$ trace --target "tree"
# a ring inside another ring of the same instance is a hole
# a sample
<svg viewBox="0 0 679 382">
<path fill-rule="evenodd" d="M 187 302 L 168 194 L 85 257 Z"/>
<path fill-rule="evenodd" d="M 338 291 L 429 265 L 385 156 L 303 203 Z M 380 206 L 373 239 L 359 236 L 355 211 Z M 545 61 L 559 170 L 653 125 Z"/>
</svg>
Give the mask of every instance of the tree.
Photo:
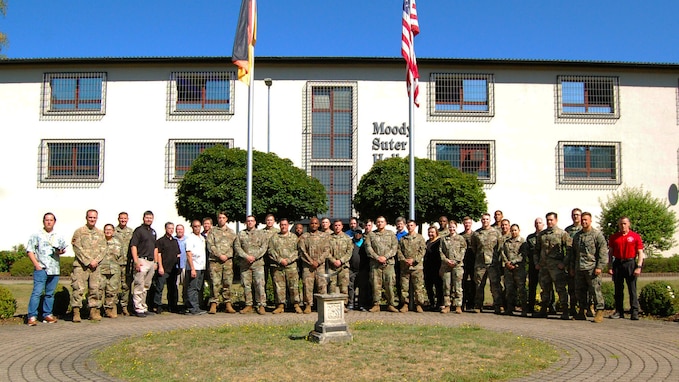
<svg viewBox="0 0 679 382">
<path fill-rule="evenodd" d="M 3 47 L 5 47 L 6 46 L 8 41 L 5 33 L 0 32 L 0 52 L 2 51 Z M 0 13 L 3 16 L 7 15 L 6 14 L 6 4 L 5 0 L 0 0 Z M 0 58 L 4 58 L 4 55 L 0 54 Z"/>
<path fill-rule="evenodd" d="M 176 206 L 179 214 L 189 220 L 213 217 L 220 211 L 225 211 L 232 220 L 244 221 L 246 213 L 246 198 L 247 152 L 240 149 L 231 149 L 218 145 L 207 149 L 197 157 L 179 185 L 177 192 Z M 290 160 L 279 158 L 276 154 L 253 151 L 253 171 L 252 214 L 261 222 L 268 213 L 294 220 L 319 214 L 327 209 L 325 189 L 319 181 L 309 176 L 302 170 L 294 166 Z"/>
<path fill-rule="evenodd" d="M 415 217 L 419 223 L 436 221 L 440 215 L 445 215 L 460 222 L 464 216 L 469 216 L 476 220 L 487 210 L 486 196 L 482 186 L 475 175 L 466 174 L 453 167 L 447 162 L 415 158 Z M 409 217 L 409 158 L 392 157 L 375 163 L 368 173 L 361 178 L 353 201 L 354 207 L 362 218 L 374 218 L 380 215 L 393 222 L 397 216 Z"/>
<path fill-rule="evenodd" d="M 650 256 L 661 256 L 661 252 L 669 249 L 674 246 L 675 242 L 673 237 L 679 222 L 674 211 L 668 209 L 668 205 L 665 201 L 653 197 L 650 192 L 644 191 L 642 187 L 634 188 L 625 187 L 618 192 L 613 192 L 604 203 L 599 200 L 602 211 L 598 217 L 600 226 L 605 236 L 609 236 L 617 231 L 617 222 L 619 218 L 625 216 L 629 217 L 631 224 L 631 229 L 641 236 L 645 245 L 645 253 Z"/>
</svg>

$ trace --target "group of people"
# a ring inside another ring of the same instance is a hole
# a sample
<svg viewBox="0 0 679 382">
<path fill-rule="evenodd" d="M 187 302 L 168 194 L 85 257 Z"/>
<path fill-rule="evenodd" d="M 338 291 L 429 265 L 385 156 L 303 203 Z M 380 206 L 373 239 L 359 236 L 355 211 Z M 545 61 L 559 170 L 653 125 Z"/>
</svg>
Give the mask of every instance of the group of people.
<svg viewBox="0 0 679 382">
<path fill-rule="evenodd" d="M 236 234 L 229 226 L 226 212 L 218 212 L 216 227 L 211 218 L 193 220 L 188 235 L 181 224 L 166 223 L 164 235 L 159 238 L 152 226 L 154 216 L 151 211 L 144 212 L 142 224 L 134 230 L 127 226 L 129 215 L 122 211 L 118 216 L 118 225 L 106 224 L 102 230 L 96 227 L 98 216 L 97 210 L 87 210 L 85 225 L 74 232 L 71 243 L 75 258 L 71 277 L 73 322 L 80 322 L 85 291 L 90 320 L 102 320 L 102 314 L 115 319 L 120 308 L 122 314 L 140 317 L 163 312 L 163 290 L 167 288 L 167 305 L 170 311 L 196 315 L 217 313 L 222 302 L 226 313 L 236 313 L 231 290 L 235 271 L 239 271 L 245 302 L 239 313 L 266 313 L 266 284 L 269 275 L 274 293 L 274 315 L 289 310 L 301 314 L 311 314 L 315 293 L 341 293 L 346 295 L 344 308 L 376 312 L 384 308 L 391 312 L 435 310 L 443 313 L 482 312 L 485 286 L 489 279 L 494 313 L 512 315 L 518 306 L 522 316 L 544 317 L 556 313 L 555 303 L 560 301 L 561 319 L 586 319 L 587 315 L 594 316 L 594 322 L 602 322 L 604 304 L 601 288 L 602 273 L 606 265 L 615 282 L 616 311 L 610 318 L 623 318 L 623 283 L 627 282 L 631 306 L 631 319 L 638 319 L 636 280 L 643 264 L 643 244 L 639 235 L 629 230 L 631 221 L 623 216 L 619 221 L 620 231 L 606 240 L 601 232 L 592 227 L 592 215 L 576 208 L 572 212 L 573 224 L 561 230 L 555 212 L 546 213 L 546 229 L 542 217 L 535 220 L 535 232 L 522 239 L 519 226 L 504 218 L 501 211 L 496 211 L 494 225 L 488 213 L 481 216 L 481 228 L 472 231 L 473 220 L 469 217 L 462 219 L 463 230 L 458 234 L 458 223 L 441 215 L 438 225 L 429 225 L 426 241 L 418 232 L 417 222 L 399 217 L 395 222 L 396 232 L 388 229 L 384 216 L 363 223 L 352 217 L 345 232 L 342 220 L 310 218 L 306 232 L 302 224 L 280 217 L 277 229 L 274 215 L 266 215 L 264 228 L 260 229 L 254 216 L 246 216 L 245 228 Z M 44 292 L 42 321 L 49 324 L 58 320 L 52 315 L 53 297 L 59 276 L 59 256 L 65 252 L 68 243 L 53 230 L 57 219 L 51 212 L 43 216 L 43 229 L 30 237 L 27 246 L 28 255 L 34 265 L 34 288 L 29 302 L 27 324 L 34 327 L 38 321 L 38 305 Z M 204 280 L 208 281 L 210 292 L 207 310 L 201 308 Z M 538 283 L 541 287 L 541 310 L 534 312 Z M 185 308 L 178 306 L 180 287 Z"/>
</svg>

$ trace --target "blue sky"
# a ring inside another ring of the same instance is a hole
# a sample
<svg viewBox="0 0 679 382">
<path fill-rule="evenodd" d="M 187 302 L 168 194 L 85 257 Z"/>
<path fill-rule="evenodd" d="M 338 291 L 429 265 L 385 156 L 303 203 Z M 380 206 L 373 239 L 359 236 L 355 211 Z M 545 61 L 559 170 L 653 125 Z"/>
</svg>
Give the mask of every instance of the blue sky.
<svg viewBox="0 0 679 382">
<path fill-rule="evenodd" d="M 416 57 L 623 61 L 665 63 L 679 63 L 679 0 L 649 0 L 645 2 L 625 0 L 572 1 L 528 0 L 419 0 L 417 4 L 421 31 L 415 41 Z M 115 0 L 8 0 L 7 16 L 0 19 L 0 30 L 8 35 L 10 45 L 2 51 L 8 58 L 82 57 L 211 56 L 230 56 L 240 0 Z M 259 0 L 259 26 L 256 56 L 337 56 L 400 57 L 401 0 Z"/>
</svg>

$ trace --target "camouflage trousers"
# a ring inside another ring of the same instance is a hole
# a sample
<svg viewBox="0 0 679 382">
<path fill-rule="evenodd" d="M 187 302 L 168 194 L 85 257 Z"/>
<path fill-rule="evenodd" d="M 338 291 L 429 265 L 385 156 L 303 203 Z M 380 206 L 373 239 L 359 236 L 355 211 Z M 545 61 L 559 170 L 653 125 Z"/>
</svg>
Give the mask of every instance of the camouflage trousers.
<svg viewBox="0 0 679 382">
<path fill-rule="evenodd" d="M 337 272 L 337 274 L 330 277 L 329 283 L 329 287 L 330 293 L 341 293 L 347 295 L 347 297 L 345 300 L 345 304 L 349 303 L 348 302 L 348 298 L 349 280 L 350 272 L 348 267 L 335 268 L 334 266 L 330 266 L 330 273 L 334 273 Z"/>
<path fill-rule="evenodd" d="M 402 304 L 409 304 L 410 300 L 409 299 L 410 290 L 411 283 L 416 305 L 423 305 L 425 301 L 424 278 L 424 272 L 422 268 L 410 268 L 406 263 L 400 263 L 400 277 L 401 291 L 400 300 Z"/>
<path fill-rule="evenodd" d="M 387 264 L 383 265 L 374 261 L 371 261 L 370 266 L 371 267 L 370 272 L 373 289 L 373 304 L 379 304 L 382 296 L 382 289 L 384 289 L 386 301 L 387 305 L 395 306 L 394 289 L 396 282 L 395 270 L 393 264 Z"/>
<path fill-rule="evenodd" d="M 121 287 L 119 293 L 119 301 L 122 308 L 128 306 L 129 302 L 131 286 L 133 282 L 133 275 L 131 271 L 127 269 L 125 265 L 120 265 L 120 273 Z"/>
<path fill-rule="evenodd" d="M 208 302 L 219 304 L 220 298 L 225 302 L 231 302 L 231 289 L 233 281 L 233 259 L 229 258 L 223 263 L 216 261 L 210 261 L 209 264 L 210 279 L 212 286 L 211 296 Z"/>
<path fill-rule="evenodd" d="M 115 308 L 117 304 L 118 300 L 118 295 L 120 291 L 121 283 L 120 272 L 112 272 L 114 273 L 101 274 L 101 278 L 100 287 L 101 287 L 100 296 L 104 297 L 103 307 L 107 308 Z"/>
<path fill-rule="evenodd" d="M 464 270 L 462 266 L 458 265 L 453 268 L 444 263 L 442 263 L 439 273 L 443 282 L 443 300 L 444 306 L 451 306 L 451 295 L 452 297 L 452 306 L 461 307 L 463 298 L 463 291 L 462 284 L 464 276 Z"/>
<path fill-rule="evenodd" d="M 550 301 L 553 289 L 555 287 L 562 309 L 567 312 L 568 308 L 569 297 L 567 291 L 568 276 L 565 270 L 558 268 L 559 261 L 548 259 L 545 265 L 540 267 L 539 277 L 541 292 L 540 296 L 543 303 L 542 309 L 546 309 L 549 307 L 544 305 L 544 302 Z"/>
<path fill-rule="evenodd" d="M 86 288 L 88 296 L 87 299 L 89 308 L 97 308 L 101 307 L 100 286 L 101 276 L 99 268 L 93 270 L 75 265 L 71 274 L 71 285 L 72 289 L 71 302 L 72 307 L 82 308 L 82 301 Z"/>
<path fill-rule="evenodd" d="M 327 283 L 326 279 L 322 276 L 323 270 L 321 267 L 313 269 L 305 265 L 303 268 L 302 276 L 303 282 L 303 298 L 305 305 L 311 306 L 313 304 L 314 284 L 316 285 L 315 293 L 327 293 Z"/>
<path fill-rule="evenodd" d="M 494 265 L 489 265 L 481 267 L 475 267 L 475 282 L 476 286 L 475 307 L 477 309 L 482 309 L 485 296 L 485 289 L 486 281 L 489 280 L 490 284 L 490 288 L 493 300 L 493 305 L 496 309 L 503 305 L 503 295 L 501 280 L 502 272 L 500 268 Z"/>
<path fill-rule="evenodd" d="M 276 305 L 286 303 L 286 287 L 292 303 L 299 304 L 300 302 L 299 285 L 299 276 L 296 262 L 284 267 L 272 267 L 272 280 L 274 288 L 274 296 Z"/>
<path fill-rule="evenodd" d="M 525 263 L 520 263 L 512 270 L 504 268 L 504 277 L 506 296 L 506 309 L 513 312 L 515 306 L 517 306 L 517 299 L 521 304 L 522 312 L 526 311 L 527 307 L 526 279 L 527 275 Z"/>
<path fill-rule="evenodd" d="M 594 298 L 595 310 L 603 310 L 605 307 L 604 299 L 601 288 L 602 280 L 602 274 L 595 275 L 593 270 L 580 270 L 575 272 L 575 287 L 580 308 L 585 308 L 589 306 L 589 296 Z M 590 291 L 593 291 L 590 296 Z"/>
<path fill-rule="evenodd" d="M 240 263 L 241 273 L 241 283 L 243 287 L 244 298 L 246 306 L 255 306 L 257 307 L 266 305 L 265 278 L 265 270 L 263 261 L 259 261 L 253 264 L 248 264 L 246 260 Z M 254 303 L 253 300 L 253 288 L 254 290 Z"/>
</svg>

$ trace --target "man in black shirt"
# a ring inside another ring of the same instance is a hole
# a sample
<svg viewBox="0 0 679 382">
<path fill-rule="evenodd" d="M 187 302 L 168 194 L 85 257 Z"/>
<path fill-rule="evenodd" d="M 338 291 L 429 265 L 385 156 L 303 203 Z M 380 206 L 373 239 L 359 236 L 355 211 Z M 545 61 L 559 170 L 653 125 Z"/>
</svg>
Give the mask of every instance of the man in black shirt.
<svg viewBox="0 0 679 382">
<path fill-rule="evenodd" d="M 158 252 L 156 246 L 156 231 L 150 226 L 153 222 L 154 216 L 151 211 L 145 211 L 143 217 L 143 223 L 134 230 L 130 244 L 130 252 L 132 257 L 134 277 L 133 286 L 133 301 L 135 311 L 138 317 L 146 317 L 148 311 L 148 307 L 146 303 L 147 292 L 151 286 L 154 272 L 158 265 Z"/>
<path fill-rule="evenodd" d="M 168 308 L 172 311 L 177 311 L 178 293 L 176 281 L 178 273 L 177 264 L 181 253 L 178 242 L 174 237 L 174 224 L 168 221 L 165 225 L 165 235 L 156 241 L 156 245 L 160 259 L 158 269 L 155 278 L 155 286 L 154 305 L 158 314 L 162 313 L 162 293 L 166 283 L 168 290 L 167 292 Z"/>
</svg>

